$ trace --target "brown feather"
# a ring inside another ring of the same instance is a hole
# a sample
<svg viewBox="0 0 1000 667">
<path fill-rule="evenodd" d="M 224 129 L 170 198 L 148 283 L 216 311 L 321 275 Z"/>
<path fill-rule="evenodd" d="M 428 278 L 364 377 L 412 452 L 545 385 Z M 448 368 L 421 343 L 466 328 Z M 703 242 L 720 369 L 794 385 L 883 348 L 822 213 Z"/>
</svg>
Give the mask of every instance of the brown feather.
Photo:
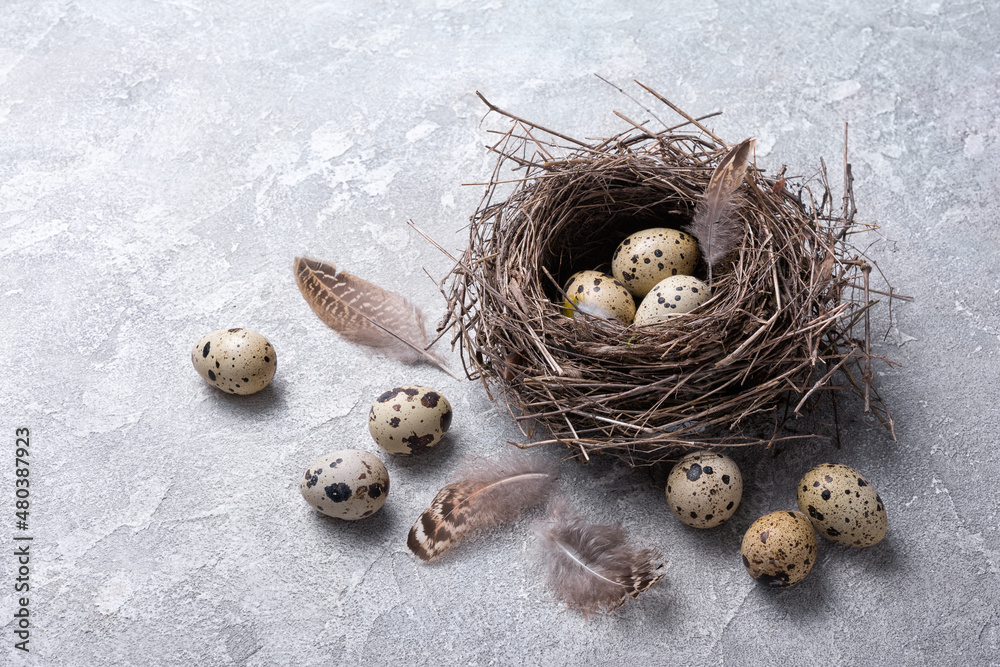
<svg viewBox="0 0 1000 667">
<path fill-rule="evenodd" d="M 428 561 L 442 554 L 469 534 L 479 529 L 515 520 L 522 512 L 543 503 L 550 493 L 556 476 L 552 469 L 527 460 L 510 459 L 499 463 L 483 461 L 469 466 L 461 473 L 460 480 L 452 483 L 441 489 L 411 529 L 408 536 L 407 547 L 422 560 Z"/>
<path fill-rule="evenodd" d="M 563 501 L 554 501 L 551 511 L 551 522 L 542 525 L 539 535 L 547 566 L 549 583 L 558 598 L 585 615 L 598 611 L 612 611 L 626 602 L 629 597 L 635 598 L 659 581 L 664 575 L 659 553 L 649 549 L 637 549 L 627 542 L 626 531 L 619 525 L 591 524 L 568 508 Z"/>
<path fill-rule="evenodd" d="M 406 363 L 426 361 L 446 370 L 440 357 L 426 350 L 427 338 L 422 314 L 419 309 L 401 295 L 384 289 L 343 271 L 338 272 L 334 265 L 314 259 L 296 257 L 294 266 L 297 285 L 306 301 L 321 320 L 351 342 L 377 349 Z"/>
<path fill-rule="evenodd" d="M 736 247 L 743 235 L 743 231 L 739 221 L 731 216 L 734 195 L 742 184 L 754 139 L 747 139 L 729 150 L 716 167 L 702 200 L 696 207 L 694 217 L 687 230 L 698 240 L 700 250 L 708 268 L 710 285 L 712 280 L 712 271 L 714 266 Z"/>
</svg>

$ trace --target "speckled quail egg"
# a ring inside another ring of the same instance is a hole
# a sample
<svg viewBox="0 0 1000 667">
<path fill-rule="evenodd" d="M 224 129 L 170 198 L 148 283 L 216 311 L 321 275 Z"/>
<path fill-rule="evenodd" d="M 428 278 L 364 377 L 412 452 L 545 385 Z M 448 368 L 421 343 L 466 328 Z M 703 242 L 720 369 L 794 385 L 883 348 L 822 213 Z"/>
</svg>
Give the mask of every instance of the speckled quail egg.
<svg viewBox="0 0 1000 667">
<path fill-rule="evenodd" d="M 639 326 L 667 320 L 678 315 L 692 311 L 711 297 L 711 290 L 705 283 L 691 276 L 678 275 L 669 277 L 656 284 L 641 302 L 634 319 L 634 324 Z"/>
<path fill-rule="evenodd" d="M 630 293 L 621 282 L 601 272 L 588 270 L 576 273 L 566 282 L 565 289 L 568 300 L 563 303 L 563 314 L 573 318 L 578 312 L 585 313 L 606 319 L 614 319 L 625 324 L 631 324 L 635 313 L 635 303 Z"/>
<path fill-rule="evenodd" d="M 369 416 L 369 430 L 376 443 L 389 453 L 407 455 L 419 453 L 437 444 L 448 430 L 452 420 L 452 408 L 447 399 L 435 390 L 420 386 L 398 386 L 380 395 L 372 405 Z"/>
<path fill-rule="evenodd" d="M 379 458 L 369 452 L 361 450 L 339 450 L 321 457 L 310 465 L 300 483 L 300 491 L 305 501 L 322 514 L 346 520 L 358 520 L 369 516 L 380 510 L 386 501 L 390 486 L 388 472 Z"/>
<path fill-rule="evenodd" d="M 616 249 L 612 261 L 612 272 L 615 278 L 624 284 L 636 298 L 641 299 L 658 283 L 667 277 L 677 275 L 692 275 L 698 260 L 699 254 L 697 242 L 690 234 L 669 228 L 653 228 L 637 232 L 626 238 Z"/>
<path fill-rule="evenodd" d="M 793 585 L 803 580 L 813 567 L 817 553 L 817 542 L 815 532 L 809 520 L 804 514 L 794 511 L 776 511 L 757 519 L 745 533 L 741 548 L 742 561 L 748 573 L 756 579 L 773 587 L 783 587 Z"/>
<path fill-rule="evenodd" d="M 707 451 L 688 453 L 672 469 L 667 479 L 666 498 L 672 511 L 682 523 L 697 528 L 712 528 L 722 524 L 731 517 L 740 504 L 743 489 L 741 473 L 735 462 L 727 456 Z"/>
<path fill-rule="evenodd" d="M 846 465 L 827 463 L 813 468 L 802 477 L 798 486 L 797 499 L 798 506 L 802 512 L 808 515 L 818 533 L 835 543 L 856 547 L 872 546 L 882 540 L 887 530 L 887 517 L 883 502 L 876 490 L 860 473 Z"/>
<path fill-rule="evenodd" d="M 192 350 L 191 356 L 194 367 L 206 382 L 228 393 L 246 395 L 255 393 L 263 389 L 271 382 L 276 370 L 276 352 L 265 337 L 251 329 L 233 328 L 211 332 L 199 339 Z"/>
</svg>

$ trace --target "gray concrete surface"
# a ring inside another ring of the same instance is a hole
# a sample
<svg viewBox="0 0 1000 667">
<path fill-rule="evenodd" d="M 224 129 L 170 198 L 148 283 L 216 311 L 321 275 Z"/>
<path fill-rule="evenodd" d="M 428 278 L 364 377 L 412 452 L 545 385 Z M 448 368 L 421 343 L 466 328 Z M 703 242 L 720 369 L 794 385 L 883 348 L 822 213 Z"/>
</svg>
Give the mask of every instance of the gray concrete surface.
<svg viewBox="0 0 1000 667">
<path fill-rule="evenodd" d="M 0 663 L 7 665 L 702 664 L 1000 665 L 1000 512 L 997 396 L 1000 329 L 998 34 L 1000 15 L 990 2 L 547 2 L 495 0 L 396 3 L 19 0 L 0 6 L 0 424 Z M 465 246 L 463 227 L 477 203 L 492 163 L 478 88 L 498 104 L 573 135 L 600 136 L 622 129 L 612 110 L 644 114 L 594 74 L 624 85 L 638 77 L 692 113 L 726 111 L 711 126 L 730 140 L 756 135 L 760 165 L 812 176 L 822 155 L 839 170 L 843 122 L 849 122 L 860 217 L 880 222 L 886 240 L 871 251 L 898 290 L 917 299 L 876 316 L 877 350 L 900 362 L 876 380 L 896 419 L 897 441 L 853 409 L 842 411 L 842 450 L 822 444 L 740 454 L 748 491 L 730 523 L 707 534 L 684 528 L 668 513 L 656 475 L 607 462 L 562 465 L 561 488 L 580 509 L 600 521 L 622 521 L 638 540 L 664 549 L 669 571 L 659 587 L 613 616 L 584 620 L 553 599 L 532 556 L 531 518 L 468 544 L 433 566 L 418 564 L 403 544 L 411 523 L 465 457 L 498 456 L 519 433 L 479 385 L 365 353 L 342 341 L 309 312 L 296 290 L 290 264 L 299 252 L 327 259 L 411 297 L 436 321 L 444 304 L 424 270 L 440 279 L 450 263 L 404 224 L 410 217 L 450 249 Z M 878 547 L 856 552 L 823 543 L 816 569 L 799 587 L 777 592 L 757 586 L 742 569 L 737 551 L 743 531 L 760 513 L 794 506 L 794 483 L 806 469 L 827 459 L 854 465 L 877 486 L 888 508 L 891 532 Z M 372 398 L 403 381 L 436 386 L 453 401 L 457 418 L 445 445 L 418 460 L 387 460 L 394 487 L 384 511 L 367 522 L 344 524 L 319 518 L 299 497 L 296 478 L 315 457 L 342 447 L 376 450 L 364 427 Z M 204 384 L 189 364 L 189 348 L 204 332 L 238 325 L 262 331 L 279 351 L 278 374 L 270 390 L 250 398 L 224 396 Z M 16 650 L 15 535 L 30 535 L 30 654 Z M 15 428 L 30 427 L 30 529 L 15 530 Z"/>
</svg>

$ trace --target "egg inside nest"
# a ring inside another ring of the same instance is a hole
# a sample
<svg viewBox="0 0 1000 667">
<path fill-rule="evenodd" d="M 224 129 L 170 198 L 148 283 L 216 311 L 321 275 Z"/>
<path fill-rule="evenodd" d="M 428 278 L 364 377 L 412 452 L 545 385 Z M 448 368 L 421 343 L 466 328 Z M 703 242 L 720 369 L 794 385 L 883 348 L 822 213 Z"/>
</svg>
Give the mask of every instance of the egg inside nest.
<svg viewBox="0 0 1000 667">
<path fill-rule="evenodd" d="M 638 299 L 644 298 L 654 286 L 667 277 L 681 275 L 692 275 L 700 256 L 697 241 L 689 234 L 672 228 L 656 227 L 635 232 L 623 240 L 616 249 L 612 257 L 612 274 L 619 281 Z"/>
<path fill-rule="evenodd" d="M 639 326 L 661 322 L 689 312 L 711 299 L 711 290 L 708 285 L 693 276 L 678 275 L 666 278 L 655 285 L 642 300 L 636 312 L 634 323 Z"/>
<path fill-rule="evenodd" d="M 631 293 L 619 280 L 598 271 L 588 270 L 579 272 L 570 277 L 565 286 L 567 300 L 563 302 L 563 314 L 568 317 L 574 317 L 579 313 L 584 313 L 605 319 L 614 319 L 626 325 L 631 324 L 636 312 L 636 307 Z"/>
</svg>

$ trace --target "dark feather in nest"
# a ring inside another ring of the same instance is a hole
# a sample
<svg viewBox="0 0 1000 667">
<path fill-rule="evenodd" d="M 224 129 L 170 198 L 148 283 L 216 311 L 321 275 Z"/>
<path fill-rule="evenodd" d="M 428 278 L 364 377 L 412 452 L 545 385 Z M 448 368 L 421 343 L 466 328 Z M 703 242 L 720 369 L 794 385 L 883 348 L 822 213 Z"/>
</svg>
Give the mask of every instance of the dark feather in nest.
<svg viewBox="0 0 1000 667">
<path fill-rule="evenodd" d="M 538 533 L 548 573 L 548 580 L 557 597 L 585 615 L 598 611 L 611 611 L 618 608 L 630 598 L 635 598 L 655 584 L 664 576 L 659 554 L 653 550 L 636 548 L 628 542 L 625 530 L 619 525 L 606 525 L 590 523 L 567 507 L 564 501 L 558 499 L 552 502 L 550 522 L 542 525 Z"/>
<path fill-rule="evenodd" d="M 442 554 L 474 531 L 515 520 L 525 511 L 543 503 L 552 491 L 556 477 L 553 469 L 526 459 L 509 458 L 498 462 L 484 460 L 467 465 L 459 474 L 459 479 L 441 489 L 410 530 L 406 546 L 422 560 L 429 561 Z"/>
<path fill-rule="evenodd" d="M 696 208 L 694 216 L 688 230 L 698 241 L 701 254 L 708 268 L 709 281 L 711 285 L 714 267 L 727 255 L 737 247 L 745 232 L 740 222 L 732 217 L 732 211 L 734 196 L 744 179 L 753 139 L 746 139 L 728 151 L 715 169 L 703 196 Z"/>
</svg>

